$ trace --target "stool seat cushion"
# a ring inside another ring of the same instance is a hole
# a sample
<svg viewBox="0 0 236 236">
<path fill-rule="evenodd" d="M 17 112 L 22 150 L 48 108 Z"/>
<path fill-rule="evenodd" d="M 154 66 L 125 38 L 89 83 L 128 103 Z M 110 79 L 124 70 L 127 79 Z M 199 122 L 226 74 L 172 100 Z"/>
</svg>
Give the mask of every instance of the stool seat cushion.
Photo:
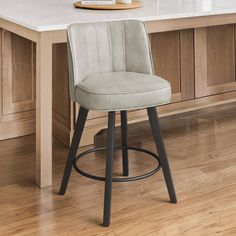
<svg viewBox="0 0 236 236">
<path fill-rule="evenodd" d="M 169 82 L 155 75 L 151 74 L 147 74 L 131 72 L 104 72 L 102 73 L 91 74 L 83 79 L 75 89 L 76 101 L 81 105 L 86 108 L 91 110 L 106 111 L 114 111 L 138 109 L 150 107 L 159 105 L 169 103 L 171 98 L 171 88 Z"/>
</svg>

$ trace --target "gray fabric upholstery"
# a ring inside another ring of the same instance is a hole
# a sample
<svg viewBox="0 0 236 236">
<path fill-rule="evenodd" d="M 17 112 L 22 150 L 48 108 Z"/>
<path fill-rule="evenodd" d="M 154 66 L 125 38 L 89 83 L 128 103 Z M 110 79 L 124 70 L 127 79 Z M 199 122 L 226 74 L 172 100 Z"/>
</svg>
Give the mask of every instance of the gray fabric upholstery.
<svg viewBox="0 0 236 236">
<path fill-rule="evenodd" d="M 102 73 L 99 73 L 88 76 L 76 87 L 76 99 L 86 108 L 93 110 L 112 111 L 110 110 L 117 111 L 122 110 L 139 109 L 166 103 L 169 102 L 171 94 L 170 91 L 170 86 L 169 82 L 154 75 L 150 74 L 146 74 L 131 72 L 106 72 Z"/>
<path fill-rule="evenodd" d="M 67 31 L 68 39 L 68 45 L 70 80 L 70 94 L 72 100 L 91 110 L 101 110 L 105 111 L 142 108 L 166 103 L 170 101 L 170 84 L 166 81 L 158 77 L 153 75 L 153 66 L 148 37 L 146 31 L 145 26 L 142 22 L 133 20 L 125 21 L 78 24 L 70 25 Z"/>
</svg>

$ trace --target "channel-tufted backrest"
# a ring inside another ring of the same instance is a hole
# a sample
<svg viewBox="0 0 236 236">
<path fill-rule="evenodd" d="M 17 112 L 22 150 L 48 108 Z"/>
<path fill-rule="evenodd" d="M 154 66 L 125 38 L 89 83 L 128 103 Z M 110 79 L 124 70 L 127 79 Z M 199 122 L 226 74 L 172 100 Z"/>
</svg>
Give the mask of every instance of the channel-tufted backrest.
<svg viewBox="0 0 236 236">
<path fill-rule="evenodd" d="M 144 23 L 134 20 L 126 20 L 124 21 L 118 21 L 93 23 L 73 24 L 69 26 L 67 30 L 68 42 L 69 67 L 70 75 L 70 91 L 71 99 L 75 101 L 75 87 L 89 75 L 104 72 L 115 72 L 122 71 L 142 73 L 149 74 L 153 74 L 153 64 L 150 49 L 148 37 Z"/>
</svg>

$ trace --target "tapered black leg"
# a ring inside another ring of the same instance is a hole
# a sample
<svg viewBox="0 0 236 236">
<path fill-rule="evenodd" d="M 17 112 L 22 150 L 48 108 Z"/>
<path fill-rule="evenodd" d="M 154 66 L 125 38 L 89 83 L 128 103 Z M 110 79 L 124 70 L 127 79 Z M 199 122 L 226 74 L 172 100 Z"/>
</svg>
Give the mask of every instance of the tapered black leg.
<svg viewBox="0 0 236 236">
<path fill-rule="evenodd" d="M 103 226 L 108 227 L 110 223 L 111 208 L 112 188 L 112 182 L 113 162 L 114 153 L 115 133 L 115 112 L 111 111 L 113 112 L 109 112 L 108 117 L 108 126 L 107 145 L 107 152 L 106 161 L 105 180 L 105 184 L 104 203 L 104 207 L 103 222 Z"/>
<path fill-rule="evenodd" d="M 128 140 L 127 131 L 127 111 L 121 111 L 121 143 L 122 147 L 127 147 Z M 123 174 L 124 176 L 128 176 L 129 175 L 129 171 L 128 154 L 128 149 L 126 148 L 122 148 L 122 156 Z"/>
<path fill-rule="evenodd" d="M 80 107 L 78 118 L 76 124 L 72 141 L 69 151 L 68 157 L 62 181 L 59 193 L 60 195 L 64 195 L 66 191 L 72 168 L 74 159 L 75 159 L 78 149 L 81 138 L 86 120 L 88 112 L 88 110 L 82 107 Z"/>
<path fill-rule="evenodd" d="M 176 203 L 178 201 L 177 200 L 171 174 L 169 165 L 166 153 L 162 136 L 160 126 L 158 117 L 156 109 L 156 107 L 152 107 L 147 109 L 148 113 L 149 120 L 153 135 L 158 152 L 159 155 L 159 159 L 162 166 L 163 172 L 167 187 L 170 199 L 170 200 L 172 203 Z"/>
</svg>

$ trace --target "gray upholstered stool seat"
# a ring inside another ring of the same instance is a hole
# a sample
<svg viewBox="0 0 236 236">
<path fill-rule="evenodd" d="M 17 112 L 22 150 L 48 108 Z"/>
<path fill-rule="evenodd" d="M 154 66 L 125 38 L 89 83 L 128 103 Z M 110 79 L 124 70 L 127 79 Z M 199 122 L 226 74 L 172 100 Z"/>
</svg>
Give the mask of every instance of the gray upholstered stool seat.
<svg viewBox="0 0 236 236">
<path fill-rule="evenodd" d="M 84 78 L 84 79 L 76 88 L 76 99 L 78 103 L 82 105 L 82 106 L 91 110 L 110 111 L 125 110 L 150 107 L 171 102 L 170 101 L 171 93 L 170 83 L 167 81 L 155 75 L 151 74 L 146 74 L 130 72 L 104 72 L 90 75 Z"/>
</svg>

